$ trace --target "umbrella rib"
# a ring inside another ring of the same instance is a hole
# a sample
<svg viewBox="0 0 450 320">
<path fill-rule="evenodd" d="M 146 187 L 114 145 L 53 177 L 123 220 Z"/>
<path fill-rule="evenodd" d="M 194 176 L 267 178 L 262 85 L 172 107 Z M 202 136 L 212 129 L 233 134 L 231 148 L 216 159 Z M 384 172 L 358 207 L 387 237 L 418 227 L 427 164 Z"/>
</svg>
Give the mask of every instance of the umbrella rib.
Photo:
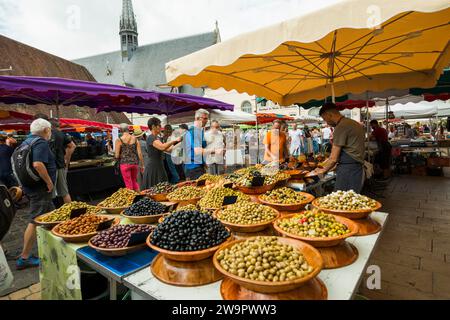
<svg viewBox="0 0 450 320">
<path fill-rule="evenodd" d="M 369 58 L 365 59 L 368 60 L 370 60 L 371 59 L 396 46 L 407 40 L 407 38 L 404 38 L 402 39 L 396 43 L 395 43 L 392 45 L 373 55 Z M 354 66 L 353 66 L 355 69 L 360 65 L 366 61 L 361 61 L 363 62 L 358 63 Z M 345 72 L 349 71 L 347 70 L 349 69 L 345 70 L 343 71 Z"/>
<path fill-rule="evenodd" d="M 302 70 L 307 72 L 317 74 L 315 75 L 321 76 L 321 74 L 316 72 L 315 73 L 313 68 L 313 70 L 309 70 L 304 68 L 293 65 L 289 64 L 291 63 L 286 63 L 280 62 L 281 64 L 289 66 L 299 70 Z M 311 63 L 313 63 L 312 60 L 316 59 L 320 59 L 317 61 L 314 62 L 320 62 L 319 65 L 320 65 L 323 59 L 324 58 L 318 57 L 310 60 L 306 59 Z M 306 60 L 304 59 L 297 62 L 303 61 Z"/>
<path fill-rule="evenodd" d="M 371 78 L 363 73 L 359 70 L 357 70 L 353 67 L 351 66 L 349 67 L 355 71 L 352 73 L 357 73 L 361 74 L 361 75 L 369 80 L 371 80 Z M 337 76 L 339 77 L 343 77 L 345 80 L 345 75 L 352 74 L 350 73 L 344 73 L 342 68 L 341 70 L 340 68 L 340 72 Z M 343 61 L 338 58 L 335 58 L 342 63 L 344 63 Z M 348 71 L 347 69 L 346 71 Z"/>
<path fill-rule="evenodd" d="M 355 52 L 352 56 L 344 65 L 341 70 L 341 73 L 348 64 L 349 66 L 349 64 L 356 56 L 357 55 L 358 55 L 360 51 L 364 49 L 374 37 L 370 37 L 372 38 L 369 38 L 365 44 L 359 48 L 357 52 Z M 340 74 L 336 75 L 339 76 L 339 75 Z"/>
<path fill-rule="evenodd" d="M 325 52 L 318 51 L 313 49 L 307 48 L 302 47 L 297 45 L 289 45 L 285 43 L 281 44 L 287 47 L 293 47 L 297 49 L 300 49 L 313 52 L 318 53 L 316 54 L 321 55 Z"/>
<path fill-rule="evenodd" d="M 406 54 L 410 53 L 411 54 L 434 54 L 443 53 L 443 51 L 424 51 L 420 52 L 386 52 L 382 54 L 396 54 L 394 55 Z M 372 52 L 373 53 L 359 53 L 359 55 L 372 55 L 377 54 Z M 339 56 L 344 57 L 349 57 L 353 54 L 342 54 Z"/>
<path fill-rule="evenodd" d="M 262 86 L 262 85 L 256 82 L 243 78 L 236 76 L 232 74 L 228 74 L 216 71 L 208 70 L 206 69 L 203 71 L 207 72 L 222 75 L 227 76 L 240 80 L 251 83 L 264 89 L 266 89 L 278 95 L 280 95 L 281 98 L 282 96 L 282 94 L 270 88 Z"/>
<path fill-rule="evenodd" d="M 333 42 L 331 48 L 331 52 L 329 64 L 330 71 L 329 73 L 331 77 L 331 80 L 333 83 L 334 79 L 334 69 L 336 50 L 337 32 L 339 31 L 335 30 L 333 37 Z M 328 79 L 327 80 L 328 82 Z"/>
<path fill-rule="evenodd" d="M 275 60 L 274 61 L 278 62 L 278 63 L 263 67 L 254 68 L 237 71 L 230 73 L 233 74 L 234 74 L 246 72 L 257 70 L 259 70 L 276 66 L 282 65 L 286 65 L 286 63 L 281 61 Z M 300 60 L 291 61 L 291 63 L 302 62 L 300 61 L 305 61 L 305 59 L 298 59 Z"/>
<path fill-rule="evenodd" d="M 303 54 L 297 50 L 296 51 L 297 53 L 304 58 L 311 64 L 323 73 L 323 76 L 324 74 L 327 79 L 329 76 L 329 74 L 328 74 L 317 65 L 308 58 L 303 56 Z"/>
<path fill-rule="evenodd" d="M 26 94 L 21 93 L 17 95 L 11 95 L 11 97 L 16 97 L 14 96 L 21 97 L 32 100 L 36 102 L 42 103 L 45 104 L 52 104 L 52 101 L 44 99 L 42 99 L 31 96 L 26 95 Z"/>
<path fill-rule="evenodd" d="M 313 73 L 313 70 L 304 70 L 309 72 L 305 75 L 300 75 L 298 76 L 303 76 L 303 80 L 306 79 L 319 79 L 323 78 L 319 73 L 320 77 L 314 77 L 308 78 L 309 74 Z M 269 82 L 265 83 L 265 85 L 278 81 L 286 76 L 290 74 L 292 74 L 296 71 L 292 71 L 294 72 L 287 73 L 284 75 L 280 77 Z M 325 58 L 320 58 L 320 60 L 315 62 L 319 62 L 319 66 Z M 298 80 L 296 79 L 284 79 L 287 80 Z"/>
<path fill-rule="evenodd" d="M 373 42 L 367 46 L 370 46 L 381 43 L 401 38 L 408 36 L 411 32 L 410 32 L 397 36 L 385 39 L 375 42 Z M 418 32 L 416 31 L 424 32 L 429 31 L 434 29 L 443 27 L 448 26 L 448 23 L 444 23 L 446 24 L 437 25 L 437 26 L 430 27 L 423 29 L 415 31 Z M 356 49 L 359 47 L 355 47 L 344 51 L 341 52 L 344 52 L 351 51 Z"/>
<path fill-rule="evenodd" d="M 371 66 L 366 67 L 365 69 L 371 68 L 376 66 L 380 64 L 380 63 L 387 62 L 400 66 L 409 70 L 415 72 L 421 73 L 426 75 L 427 73 L 423 71 L 417 70 L 409 67 L 397 62 L 394 62 L 392 61 L 401 58 L 402 58 L 402 56 L 397 56 L 399 57 L 395 57 L 387 61 L 375 59 L 368 58 L 370 59 L 356 58 L 356 59 L 368 61 L 378 62 L 378 63 Z"/>
<path fill-rule="evenodd" d="M 373 31 L 371 31 L 371 32 L 357 39 L 342 47 L 338 50 L 338 51 L 342 52 L 344 48 L 345 48 L 373 34 Z M 384 26 L 383 25 L 383 29 L 392 24 L 398 21 L 403 18 L 412 13 L 413 12 L 407 12 L 407 13 L 402 16 L 401 16 L 397 18 L 392 21 L 391 21 Z"/>
</svg>

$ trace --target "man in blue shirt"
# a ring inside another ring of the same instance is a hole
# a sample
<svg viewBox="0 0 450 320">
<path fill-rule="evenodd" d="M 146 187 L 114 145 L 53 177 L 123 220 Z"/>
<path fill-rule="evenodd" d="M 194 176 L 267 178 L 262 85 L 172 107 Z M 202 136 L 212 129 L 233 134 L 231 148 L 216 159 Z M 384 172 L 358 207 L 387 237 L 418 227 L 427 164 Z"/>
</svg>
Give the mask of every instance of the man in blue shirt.
<svg viewBox="0 0 450 320">
<path fill-rule="evenodd" d="M 185 174 L 187 180 L 195 180 L 206 173 L 205 164 L 205 156 L 207 143 L 206 142 L 204 133 L 204 129 L 209 119 L 209 111 L 202 109 L 196 110 L 195 117 L 194 126 L 189 129 L 184 138 L 184 152 Z"/>
<path fill-rule="evenodd" d="M 48 142 L 51 137 L 51 125 L 47 120 L 41 119 L 36 119 L 30 126 L 31 136 L 23 142 L 30 144 L 35 141 L 31 149 L 32 165 L 40 177 L 42 183 L 36 186 L 23 186 L 25 192 L 30 200 L 30 220 L 25 232 L 23 250 L 19 258 L 16 262 L 16 268 L 20 270 L 26 268 L 39 266 L 39 259 L 31 255 L 32 248 L 36 241 L 36 226 L 34 223 L 34 219 L 39 216 L 54 210 L 54 206 L 52 200 L 52 193 L 56 177 L 57 170 L 55 156 L 51 151 Z"/>
</svg>

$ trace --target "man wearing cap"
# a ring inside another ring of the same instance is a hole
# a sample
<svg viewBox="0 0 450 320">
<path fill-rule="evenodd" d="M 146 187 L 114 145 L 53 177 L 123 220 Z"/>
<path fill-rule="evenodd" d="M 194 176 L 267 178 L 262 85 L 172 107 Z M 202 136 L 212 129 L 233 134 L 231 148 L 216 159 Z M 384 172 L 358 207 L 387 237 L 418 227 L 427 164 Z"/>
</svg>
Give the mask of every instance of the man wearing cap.
<svg viewBox="0 0 450 320">
<path fill-rule="evenodd" d="M 363 166 L 365 158 L 365 132 L 363 127 L 357 122 L 341 115 L 334 103 L 327 103 L 320 109 L 320 116 L 331 126 L 335 128 L 333 135 L 333 143 L 331 155 L 325 164 L 324 168 L 316 170 L 317 173 L 324 174 L 336 166 L 336 182 L 335 189 L 344 191 L 353 190 L 360 194 L 363 186 Z"/>
</svg>

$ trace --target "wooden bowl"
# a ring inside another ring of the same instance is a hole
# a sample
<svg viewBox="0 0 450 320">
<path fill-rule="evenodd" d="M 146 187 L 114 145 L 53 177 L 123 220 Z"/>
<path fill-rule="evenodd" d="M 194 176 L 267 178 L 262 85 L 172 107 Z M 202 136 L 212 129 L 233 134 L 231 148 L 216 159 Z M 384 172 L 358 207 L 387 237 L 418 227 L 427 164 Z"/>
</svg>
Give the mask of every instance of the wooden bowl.
<svg viewBox="0 0 450 320">
<path fill-rule="evenodd" d="M 118 215 L 123 211 L 129 207 L 122 207 L 110 208 L 98 206 L 96 206 L 106 212 L 107 214 Z"/>
<path fill-rule="evenodd" d="M 35 218 L 34 219 L 34 223 L 39 226 L 43 227 L 47 229 L 51 229 L 57 225 L 66 221 L 45 222 L 41 221 L 41 219 L 45 216 L 49 214 L 49 213 L 46 214 L 42 215 Z"/>
<path fill-rule="evenodd" d="M 278 293 L 293 290 L 302 286 L 317 276 L 323 268 L 323 260 L 319 251 L 312 246 L 304 242 L 295 239 L 278 237 L 278 241 L 283 244 L 291 245 L 300 251 L 304 256 L 309 265 L 313 267 L 313 271 L 305 277 L 288 281 L 278 282 L 269 282 L 252 280 L 237 276 L 223 269 L 217 259 L 219 252 L 228 248 L 231 248 L 234 244 L 246 241 L 247 240 L 241 240 L 233 241 L 224 245 L 214 254 L 213 261 L 214 265 L 224 276 L 229 278 L 241 286 L 252 291 L 266 293 Z"/>
<path fill-rule="evenodd" d="M 292 238 L 303 241 L 317 248 L 337 246 L 343 242 L 348 238 L 354 236 L 358 233 L 359 229 L 357 224 L 351 220 L 340 216 L 334 216 L 337 222 L 341 223 L 347 226 L 350 231 L 350 233 L 344 235 L 333 237 L 303 237 L 286 231 L 280 228 L 277 224 L 280 220 L 289 219 L 297 214 L 291 214 L 280 218 L 276 220 L 273 224 L 273 226 L 277 232 L 284 236 Z"/>
<path fill-rule="evenodd" d="M 151 238 L 150 234 L 146 241 L 147 246 L 163 255 L 166 259 L 182 262 L 194 262 L 203 260 L 208 258 L 214 255 L 217 250 L 231 239 L 231 236 L 225 240 L 225 241 L 218 245 L 207 249 L 195 251 L 186 251 L 182 252 L 166 250 L 158 247 L 150 243 Z"/>
<path fill-rule="evenodd" d="M 67 235 L 59 233 L 59 228 L 61 224 L 59 224 L 56 226 L 51 230 L 52 234 L 56 236 L 61 238 L 67 242 L 72 243 L 82 243 L 87 242 L 93 237 L 98 234 L 98 231 L 86 234 L 76 235 Z M 114 226 L 120 224 L 120 218 L 115 218 L 113 223 L 112 226 Z M 111 217 L 105 216 L 103 216 L 109 218 Z"/>
<path fill-rule="evenodd" d="M 272 223 L 280 217 L 280 214 L 276 209 L 272 208 L 271 209 L 276 213 L 276 217 L 268 221 L 257 224 L 248 225 L 242 224 L 234 224 L 220 219 L 220 212 L 223 210 L 221 209 L 216 210 L 215 214 L 214 214 L 217 219 L 220 220 L 221 223 L 234 232 L 245 233 L 250 233 L 259 232 L 266 229 L 271 226 Z"/>
<path fill-rule="evenodd" d="M 371 213 L 376 211 L 380 209 L 382 206 L 381 202 L 376 201 L 377 205 L 375 208 L 356 210 L 351 211 L 345 210 L 337 210 L 324 208 L 319 205 L 318 202 L 320 198 L 313 200 L 312 205 L 317 208 L 324 212 L 345 217 L 349 219 L 355 220 L 358 219 L 364 219 L 368 217 Z"/>
<path fill-rule="evenodd" d="M 283 171 L 286 173 L 290 175 L 291 176 L 290 180 L 294 180 L 303 179 L 303 178 L 308 172 L 303 170 L 295 169 L 293 170 L 289 170 Z"/>
<path fill-rule="evenodd" d="M 305 206 L 306 205 L 312 202 L 315 198 L 313 195 L 307 193 L 301 192 L 296 192 L 306 197 L 306 199 L 300 203 L 296 204 L 281 204 L 271 203 L 266 201 L 262 199 L 262 195 L 258 196 L 258 201 L 263 204 L 267 205 L 276 209 L 280 211 L 297 211 L 302 210 Z"/>
<path fill-rule="evenodd" d="M 195 205 L 200 201 L 201 197 L 198 198 L 196 198 L 188 200 L 174 200 L 168 199 L 168 201 L 179 204 L 178 205 L 178 207 L 181 207 L 186 206 L 190 204 L 194 204 Z"/>
<path fill-rule="evenodd" d="M 150 198 L 157 202 L 164 202 L 168 201 L 167 197 L 168 193 L 161 193 L 163 194 L 159 194 L 149 195 Z"/>
<path fill-rule="evenodd" d="M 262 194 L 268 191 L 270 191 L 276 187 L 276 183 L 268 185 L 266 185 L 259 187 L 250 187 L 238 186 L 237 189 L 243 193 L 245 194 L 254 195 Z"/>
<path fill-rule="evenodd" d="M 92 239 L 93 238 L 91 238 L 88 243 L 89 246 L 101 254 L 106 256 L 115 257 L 125 256 L 126 255 L 137 251 L 146 248 L 146 243 L 144 243 L 137 245 L 129 247 L 121 248 L 116 248 L 112 249 L 102 248 L 98 247 L 91 243 Z"/>
<path fill-rule="evenodd" d="M 153 224 L 157 223 L 159 219 L 168 215 L 170 213 L 165 213 L 157 215 L 139 216 L 129 216 L 124 214 L 124 212 L 121 212 L 121 216 L 130 220 L 132 223 L 137 224 Z"/>
</svg>

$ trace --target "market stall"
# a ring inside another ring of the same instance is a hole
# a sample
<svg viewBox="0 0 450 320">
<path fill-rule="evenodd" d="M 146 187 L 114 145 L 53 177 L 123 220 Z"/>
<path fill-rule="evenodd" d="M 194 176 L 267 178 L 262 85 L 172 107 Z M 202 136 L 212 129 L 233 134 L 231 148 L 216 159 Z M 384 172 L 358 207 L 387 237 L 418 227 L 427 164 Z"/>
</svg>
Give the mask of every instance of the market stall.
<svg viewBox="0 0 450 320">
<path fill-rule="evenodd" d="M 39 254 L 41 258 L 41 282 L 43 299 L 86 299 L 89 285 L 84 268 L 80 274 L 74 266 L 87 265 L 107 279 L 109 299 L 122 298 L 126 286 L 132 299 L 243 299 L 277 299 L 288 296 L 292 299 L 351 299 L 357 289 L 368 261 L 376 245 L 388 215 L 378 212 L 381 205 L 366 197 L 350 193 L 337 196 L 338 202 L 327 200 L 329 196 L 315 199 L 313 195 L 283 187 L 291 177 L 292 170 L 276 171 L 272 165 L 244 168 L 225 176 L 205 175 L 192 183 L 175 186 L 163 183 L 141 194 L 122 188 L 96 206 L 74 202 L 36 219 L 39 225 L 38 232 Z M 279 283 L 285 285 L 273 293 L 262 288 L 273 285 L 269 282 L 255 287 L 247 287 L 246 280 L 236 278 L 222 269 L 219 254 L 221 250 L 236 243 L 244 245 L 253 241 L 268 241 L 267 246 L 296 246 L 307 255 L 306 261 L 310 266 L 297 274 L 305 277 L 306 284 L 299 289 L 300 278 L 295 281 L 295 274 L 288 274 L 290 279 Z M 316 214 L 333 222 L 336 227 L 328 229 L 329 235 L 323 234 L 321 240 L 329 244 L 325 248 L 316 243 L 318 239 L 311 235 L 316 226 L 304 235 L 302 224 L 291 230 L 297 222 L 284 222 L 312 201 L 314 209 L 308 208 L 304 214 L 304 220 Z M 189 221 L 196 231 L 183 234 L 183 221 Z M 236 295 L 234 290 L 241 285 L 247 290 L 244 296 Z M 378 226 L 376 230 L 368 230 L 364 218 Z M 106 296 L 105 287 L 100 285 L 98 295 Z M 290 230 L 285 236 L 272 238 L 284 230 Z M 296 240 L 301 235 L 305 238 L 303 242 Z M 217 232 L 202 232 L 206 228 Z M 340 214 L 349 216 L 351 220 L 341 217 Z M 358 205 L 351 204 L 358 198 Z M 328 210 L 336 215 L 327 215 Z M 343 206 L 348 209 L 338 211 Z"/>
</svg>

